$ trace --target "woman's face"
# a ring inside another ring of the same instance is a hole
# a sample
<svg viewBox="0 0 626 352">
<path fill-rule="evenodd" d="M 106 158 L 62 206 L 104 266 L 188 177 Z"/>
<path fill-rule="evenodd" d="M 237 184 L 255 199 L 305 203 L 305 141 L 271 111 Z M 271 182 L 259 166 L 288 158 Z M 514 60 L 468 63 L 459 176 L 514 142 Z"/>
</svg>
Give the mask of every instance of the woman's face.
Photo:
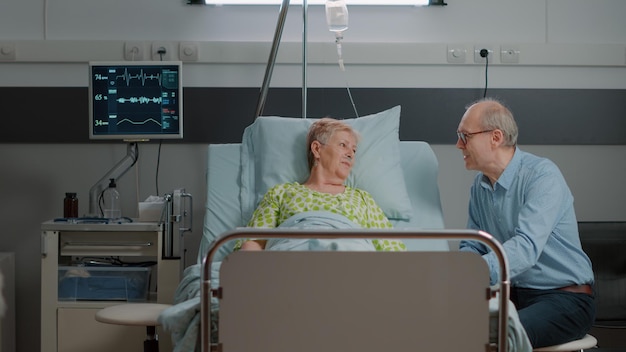
<svg viewBox="0 0 626 352">
<path fill-rule="evenodd" d="M 348 131 L 335 131 L 326 143 L 321 145 L 319 149 L 320 153 L 319 158 L 319 164 L 329 176 L 339 178 L 343 181 L 347 179 L 354 164 L 357 147 L 354 135 Z"/>
</svg>

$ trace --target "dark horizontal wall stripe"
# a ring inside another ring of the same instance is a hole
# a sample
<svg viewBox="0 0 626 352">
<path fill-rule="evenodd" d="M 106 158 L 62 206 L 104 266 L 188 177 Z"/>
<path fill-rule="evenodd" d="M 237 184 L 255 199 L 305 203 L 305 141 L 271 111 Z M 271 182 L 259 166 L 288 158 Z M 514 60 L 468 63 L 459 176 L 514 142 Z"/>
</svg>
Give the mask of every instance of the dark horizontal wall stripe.
<svg viewBox="0 0 626 352">
<path fill-rule="evenodd" d="M 501 99 L 510 107 L 516 117 L 520 130 L 519 144 L 564 145 L 626 145 L 626 90 L 588 89 L 491 89 L 486 95 Z M 0 131 L 0 143 L 88 143 L 88 115 L 87 87 L 0 87 L 0 103 L 2 107 L 3 121 Z M 359 116 L 375 113 L 397 105 L 402 105 L 400 138 L 404 140 L 424 140 L 434 144 L 452 144 L 456 142 L 456 128 L 467 104 L 482 97 L 483 89 L 377 88 L 352 88 L 351 92 Z M 256 88 L 184 88 L 184 141 L 166 141 L 166 143 L 240 143 L 243 130 L 253 121 L 260 90 Z M 342 118 L 357 116 L 345 88 L 308 88 L 307 117 L 320 117 L 327 116 Z M 269 88 L 263 115 L 302 117 L 301 88 Z"/>
</svg>

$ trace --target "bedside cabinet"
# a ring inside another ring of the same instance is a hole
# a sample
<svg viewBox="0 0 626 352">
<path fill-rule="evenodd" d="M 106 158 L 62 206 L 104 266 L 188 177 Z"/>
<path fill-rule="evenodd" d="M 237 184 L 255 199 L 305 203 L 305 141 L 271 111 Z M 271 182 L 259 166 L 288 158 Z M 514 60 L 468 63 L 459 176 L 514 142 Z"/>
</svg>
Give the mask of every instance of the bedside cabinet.
<svg viewBox="0 0 626 352">
<path fill-rule="evenodd" d="M 182 273 L 181 257 L 164 257 L 166 252 L 163 224 L 140 222 L 118 223 L 72 223 L 48 221 L 42 224 L 41 241 L 41 352 L 112 352 L 136 351 L 145 338 L 145 328 L 122 326 L 100 323 L 95 320 L 96 311 L 108 306 L 127 303 L 145 302 L 171 304 Z M 172 350 L 170 334 L 162 331 L 158 331 L 162 351 Z M 80 261 L 91 263 L 106 261 L 123 262 L 124 266 L 84 266 L 75 264 Z M 147 268 L 145 263 L 155 263 Z"/>
</svg>

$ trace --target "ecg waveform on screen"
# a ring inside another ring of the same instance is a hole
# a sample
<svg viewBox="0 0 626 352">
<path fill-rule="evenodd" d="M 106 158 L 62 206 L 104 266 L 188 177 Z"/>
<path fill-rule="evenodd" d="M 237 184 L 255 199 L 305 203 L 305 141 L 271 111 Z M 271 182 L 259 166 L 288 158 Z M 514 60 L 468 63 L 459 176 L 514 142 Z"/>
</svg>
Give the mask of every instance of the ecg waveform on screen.
<svg viewBox="0 0 626 352">
<path fill-rule="evenodd" d="M 158 125 L 158 126 L 162 126 L 161 123 L 156 120 L 152 118 L 149 118 L 142 121 L 133 121 L 129 119 L 125 118 L 117 122 L 117 124 L 118 126 L 122 124 L 123 123 L 129 123 L 133 125 L 144 125 L 150 122 L 152 122 Z"/>
<path fill-rule="evenodd" d="M 160 97 L 154 97 L 150 98 L 141 96 L 143 97 L 116 98 L 118 99 L 115 100 L 119 103 L 133 103 L 146 104 L 150 103 L 161 104 L 162 102 L 162 98 Z"/>
<path fill-rule="evenodd" d="M 125 81 L 127 86 L 130 86 L 131 80 L 136 79 L 141 81 L 142 86 L 144 86 L 147 80 L 156 80 L 158 83 L 158 85 L 161 85 L 161 73 L 153 74 L 144 73 L 144 69 L 140 69 L 138 74 L 131 74 L 126 67 L 122 75 L 115 75 L 115 80 L 121 79 Z"/>
</svg>

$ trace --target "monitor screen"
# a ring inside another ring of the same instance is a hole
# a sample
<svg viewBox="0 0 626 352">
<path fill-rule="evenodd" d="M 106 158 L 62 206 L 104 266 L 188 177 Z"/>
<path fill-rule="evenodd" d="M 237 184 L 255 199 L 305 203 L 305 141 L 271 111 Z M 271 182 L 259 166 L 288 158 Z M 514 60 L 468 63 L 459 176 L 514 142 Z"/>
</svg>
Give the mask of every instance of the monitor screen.
<svg viewBox="0 0 626 352">
<path fill-rule="evenodd" d="M 182 82 L 182 61 L 130 61 L 128 62 L 89 62 L 89 139 L 109 139 L 135 141 L 155 139 L 183 139 Z"/>
</svg>

